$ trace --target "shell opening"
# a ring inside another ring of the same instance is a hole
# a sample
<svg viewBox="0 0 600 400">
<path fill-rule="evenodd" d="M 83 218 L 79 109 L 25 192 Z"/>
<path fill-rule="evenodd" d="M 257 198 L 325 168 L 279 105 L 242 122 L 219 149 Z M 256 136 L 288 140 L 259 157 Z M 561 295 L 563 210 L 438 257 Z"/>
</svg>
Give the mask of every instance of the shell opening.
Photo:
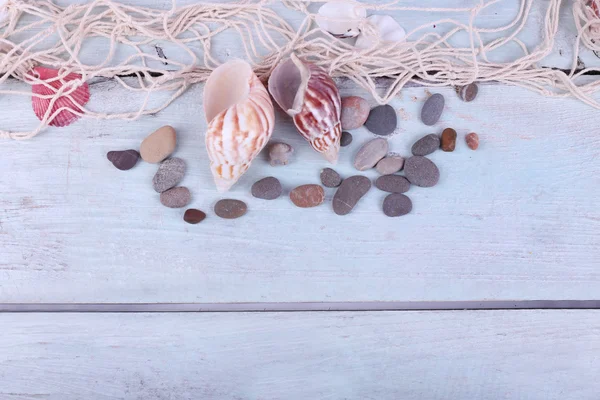
<svg viewBox="0 0 600 400">
<path fill-rule="evenodd" d="M 304 102 L 304 97 L 310 76 L 310 71 L 301 60 L 292 54 L 290 59 L 278 65 L 272 72 L 268 85 L 269 91 L 279 106 L 291 116 L 298 114 L 301 110 Z"/>
<path fill-rule="evenodd" d="M 207 121 L 210 122 L 215 117 L 223 111 L 246 100 L 249 94 L 250 86 L 250 82 L 254 73 L 250 65 L 246 62 L 242 60 L 233 60 L 225 63 L 215 69 L 211 74 L 205 85 L 203 98 L 204 100 L 204 110 Z"/>
</svg>

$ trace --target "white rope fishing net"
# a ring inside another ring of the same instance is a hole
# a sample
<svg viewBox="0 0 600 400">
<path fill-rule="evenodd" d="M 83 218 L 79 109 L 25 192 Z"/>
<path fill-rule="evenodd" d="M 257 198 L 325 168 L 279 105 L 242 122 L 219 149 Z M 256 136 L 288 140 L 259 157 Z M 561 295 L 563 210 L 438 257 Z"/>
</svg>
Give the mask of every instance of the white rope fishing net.
<svg viewBox="0 0 600 400">
<path fill-rule="evenodd" d="M 405 7 L 402 0 L 376 4 L 361 3 L 369 13 L 418 12 L 447 17 L 431 21 L 408 31 L 405 41 L 363 50 L 327 34 L 316 25 L 314 1 L 286 0 L 283 5 L 303 18 L 296 28 L 281 16 L 282 3 L 272 0 L 242 0 L 230 3 L 198 3 L 177 8 L 174 0 L 170 10 L 162 10 L 126 5 L 110 0 L 96 0 L 85 4 L 60 7 L 48 0 L 4 0 L 6 17 L 0 26 L 0 95 L 33 96 L 30 90 L 17 91 L 5 89 L 6 79 L 16 79 L 28 85 L 47 84 L 30 72 L 36 66 L 56 68 L 62 77 L 72 73 L 80 74 L 82 78 L 67 82 L 55 96 L 69 96 L 81 83 L 100 77 L 114 79 L 127 90 L 143 94 L 145 99 L 138 109 L 112 113 L 100 113 L 86 107 L 71 112 L 88 118 L 107 119 L 134 119 L 163 110 L 193 84 L 206 80 L 211 71 L 221 63 L 213 44 L 215 36 L 226 31 L 239 37 L 245 53 L 234 55 L 250 62 L 261 79 L 266 80 L 275 66 L 292 52 L 326 68 L 333 77 L 347 77 L 366 90 L 380 103 L 388 103 L 409 81 L 428 86 L 456 86 L 478 81 L 497 81 L 527 88 L 548 96 L 573 96 L 596 108 L 600 105 L 592 96 L 600 88 L 600 80 L 578 84 L 578 77 L 595 68 L 575 71 L 581 43 L 592 50 L 600 50 L 600 22 L 595 5 L 586 0 L 573 0 L 573 11 L 578 37 L 574 40 L 573 68 L 571 73 L 537 66 L 552 50 L 559 25 L 559 10 L 563 0 L 549 0 L 542 24 L 542 41 L 530 50 L 518 37 L 529 17 L 535 0 L 521 0 L 514 19 L 506 25 L 491 29 L 478 27 L 478 16 L 486 9 L 505 0 L 474 0 L 472 7 L 452 8 Z M 82 61 L 82 53 L 91 38 L 104 38 L 106 45 L 103 60 L 92 64 Z M 165 61 L 152 45 L 160 41 L 169 43 L 183 51 L 185 60 L 169 58 L 167 68 L 161 67 Z M 1 138 L 26 139 L 38 134 L 61 109 L 52 114 L 46 113 L 36 129 L 26 132 L 0 131 Z M 512 61 L 493 62 L 489 53 L 509 44 L 521 49 Z M 158 91 L 169 91 L 171 97 L 160 106 L 149 107 L 151 95 Z M 453 44 L 455 36 L 467 34 L 469 45 L 461 47 Z M 376 78 L 390 78 L 383 94 L 377 90 Z M 116 57 L 123 45 L 131 50 L 131 55 L 122 60 Z M 443 28 L 432 32 L 432 24 Z M 469 17 L 454 19 L 458 15 Z M 494 39 L 486 40 L 493 33 Z"/>
</svg>

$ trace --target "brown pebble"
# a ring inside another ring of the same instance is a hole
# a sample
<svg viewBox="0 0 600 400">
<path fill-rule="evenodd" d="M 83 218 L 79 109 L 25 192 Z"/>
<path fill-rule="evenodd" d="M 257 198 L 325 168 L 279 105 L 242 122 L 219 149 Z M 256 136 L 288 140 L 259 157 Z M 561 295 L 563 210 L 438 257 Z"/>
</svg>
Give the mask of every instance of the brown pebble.
<svg viewBox="0 0 600 400">
<path fill-rule="evenodd" d="M 190 203 L 191 199 L 191 195 L 189 189 L 185 187 L 176 187 L 165 191 L 160 194 L 160 200 L 163 205 L 170 208 L 180 208 L 184 207 Z"/>
<path fill-rule="evenodd" d="M 217 202 L 214 207 L 215 214 L 220 217 L 226 219 L 235 219 L 240 217 L 244 215 L 247 211 L 247 205 L 243 201 L 232 199 L 222 199 Z"/>
<path fill-rule="evenodd" d="M 122 170 L 128 170 L 134 167 L 139 159 L 140 155 L 136 150 L 130 149 L 131 150 L 117 151 L 110 151 L 107 153 L 107 157 L 117 169 Z"/>
<path fill-rule="evenodd" d="M 334 170 L 330 168 L 324 168 L 320 174 L 320 179 L 323 185 L 326 187 L 332 188 L 337 187 L 341 184 L 342 180 L 341 176 Z"/>
<path fill-rule="evenodd" d="M 466 135 L 465 138 L 467 145 L 471 150 L 477 150 L 479 146 L 479 138 L 477 134 L 473 132 Z"/>
<path fill-rule="evenodd" d="M 402 169 L 404 165 L 404 158 L 400 156 L 387 156 L 379 161 L 376 166 L 376 169 L 380 174 L 385 175 L 396 173 Z"/>
<path fill-rule="evenodd" d="M 456 141 L 457 137 L 457 134 L 455 130 L 451 128 L 446 128 L 443 132 L 441 138 L 441 149 L 446 152 L 451 152 L 455 150 Z"/>
<path fill-rule="evenodd" d="M 363 126 L 370 112 L 370 108 L 368 102 L 363 98 L 356 96 L 352 96 L 348 97 L 341 98 L 341 104 L 342 108 L 341 113 L 341 121 L 342 129 L 347 130 L 357 129 Z"/>
<path fill-rule="evenodd" d="M 204 220 L 206 218 L 206 214 L 202 211 L 197 209 L 189 209 L 185 211 L 184 216 L 184 221 L 190 224 L 197 224 Z"/>
<path fill-rule="evenodd" d="M 169 126 L 163 126 L 144 139 L 140 146 L 140 154 L 143 160 L 150 163 L 159 163 L 171 155 L 175 149 L 176 145 L 176 133 L 173 127 Z"/>
<path fill-rule="evenodd" d="M 323 203 L 325 195 L 323 187 L 319 185 L 315 184 L 305 184 L 307 185 L 302 185 L 295 188 L 290 192 L 290 198 L 293 203 L 298 207 L 304 208 L 308 208 L 317 206 Z"/>
<path fill-rule="evenodd" d="M 389 146 L 387 140 L 382 138 L 377 138 L 371 140 L 363 145 L 354 158 L 354 166 L 357 170 L 362 171 L 373 168 L 381 159 L 385 157 L 388 152 Z"/>
<path fill-rule="evenodd" d="M 474 100 L 476 97 L 478 93 L 478 86 L 476 83 L 472 83 L 467 85 L 459 87 L 456 88 L 456 91 L 459 96 L 462 100 L 466 102 L 470 102 Z"/>
</svg>

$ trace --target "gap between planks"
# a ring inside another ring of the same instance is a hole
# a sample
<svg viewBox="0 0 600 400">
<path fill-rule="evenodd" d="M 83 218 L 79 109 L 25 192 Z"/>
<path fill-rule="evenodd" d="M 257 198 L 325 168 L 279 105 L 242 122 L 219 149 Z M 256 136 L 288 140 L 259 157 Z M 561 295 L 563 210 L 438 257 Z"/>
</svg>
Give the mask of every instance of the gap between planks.
<svg viewBox="0 0 600 400">
<path fill-rule="evenodd" d="M 0 304 L 0 313 L 54 313 L 58 312 L 71 313 L 175 313 L 188 312 L 192 313 L 231 312 L 316 312 L 399 311 L 461 311 L 484 310 L 531 310 L 600 309 L 600 300 L 537 300 L 507 301 L 499 300 L 497 301 L 448 301 L 350 302 L 313 302 L 267 303 L 260 302 L 238 303 L 41 303 L 37 304 L 17 303 L 8 303 Z"/>
</svg>

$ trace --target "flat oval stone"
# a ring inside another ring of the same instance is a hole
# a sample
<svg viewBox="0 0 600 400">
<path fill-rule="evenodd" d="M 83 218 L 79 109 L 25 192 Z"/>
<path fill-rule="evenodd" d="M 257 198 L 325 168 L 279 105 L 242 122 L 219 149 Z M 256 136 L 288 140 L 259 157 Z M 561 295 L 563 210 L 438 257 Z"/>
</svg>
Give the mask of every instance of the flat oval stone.
<svg viewBox="0 0 600 400">
<path fill-rule="evenodd" d="M 269 161 L 271 166 L 282 166 L 288 164 L 292 155 L 294 151 L 292 147 L 285 143 L 281 143 L 277 142 L 269 145 L 268 150 L 269 157 Z"/>
<path fill-rule="evenodd" d="M 107 153 L 107 157 L 117 169 L 122 170 L 128 170 L 132 168 L 137 164 L 140 154 L 136 150 L 130 149 L 129 150 L 119 151 L 110 151 Z"/>
<path fill-rule="evenodd" d="M 306 185 L 302 185 L 295 188 L 290 192 L 290 198 L 293 203 L 298 207 L 305 208 L 309 208 L 317 206 L 323 203 L 325 196 L 324 189 L 320 185 L 314 184 L 308 184 Z"/>
<path fill-rule="evenodd" d="M 479 145 L 479 138 L 477 134 L 473 132 L 466 135 L 465 138 L 467 145 L 471 150 L 477 150 Z"/>
<path fill-rule="evenodd" d="M 150 163 L 159 163 L 171 155 L 175 149 L 176 145 L 176 131 L 170 126 L 163 126 L 144 139 L 140 147 L 140 153 L 143 160 Z"/>
<path fill-rule="evenodd" d="M 160 200 L 163 205 L 170 208 L 180 208 L 184 207 L 190 203 L 191 199 L 191 195 L 189 189 L 185 187 L 175 187 L 160 193 Z"/>
<path fill-rule="evenodd" d="M 334 170 L 330 168 L 325 168 L 321 170 L 320 177 L 322 184 L 326 187 L 332 188 L 337 187 L 341 184 L 342 180 L 341 176 Z"/>
<path fill-rule="evenodd" d="M 161 193 L 175 186 L 180 183 L 184 176 L 186 168 L 185 161 L 179 158 L 169 158 L 161 163 L 156 173 L 153 178 L 153 187 L 156 192 Z"/>
<path fill-rule="evenodd" d="M 389 156 L 385 157 L 378 162 L 376 166 L 376 171 L 383 175 L 387 175 L 395 173 L 399 171 L 403 168 L 405 160 L 402 156 Z"/>
<path fill-rule="evenodd" d="M 342 183 L 335 193 L 332 203 L 334 212 L 338 215 L 346 215 L 350 213 L 362 197 L 368 192 L 371 187 L 371 181 L 364 176 L 356 175 L 343 180 Z"/>
<path fill-rule="evenodd" d="M 214 207 L 214 211 L 216 215 L 222 218 L 227 219 L 235 219 L 240 217 L 244 215 L 247 211 L 247 205 L 243 201 L 232 199 L 222 199 L 217 202 Z"/>
<path fill-rule="evenodd" d="M 387 196 L 384 200 L 382 208 L 385 215 L 391 217 L 396 217 L 405 215 L 409 213 L 412 209 L 412 201 L 407 196 L 398 193 L 394 193 Z"/>
<path fill-rule="evenodd" d="M 357 170 L 362 171 L 372 168 L 388 153 L 389 146 L 387 140 L 382 138 L 376 138 L 364 144 L 355 156 L 354 165 Z"/>
<path fill-rule="evenodd" d="M 413 155 L 418 156 L 424 156 L 432 153 L 437 150 L 440 146 L 440 138 L 435 134 L 430 134 L 423 137 L 413 144 L 411 151 Z"/>
<path fill-rule="evenodd" d="M 433 125 L 437 123 L 443 111 L 445 102 L 443 95 L 436 93 L 429 97 L 425 102 L 421 111 L 421 119 L 424 124 L 429 126 Z"/>
<path fill-rule="evenodd" d="M 350 130 L 359 128 L 363 126 L 369 115 L 370 107 L 366 100 L 357 96 L 349 96 L 341 99 L 341 123 L 342 129 Z"/>
<path fill-rule="evenodd" d="M 365 124 L 366 128 L 371 132 L 377 135 L 386 136 L 394 132 L 397 126 L 397 117 L 395 109 L 389 105 L 384 105 L 373 108 L 370 112 Z"/>
<path fill-rule="evenodd" d="M 440 174 L 436 165 L 430 160 L 421 156 L 409 157 L 405 162 L 404 171 L 406 177 L 411 184 L 422 187 L 430 187 L 434 186 L 438 183 Z"/>
<path fill-rule="evenodd" d="M 446 152 L 451 152 L 455 150 L 456 141 L 457 137 L 457 134 L 455 130 L 451 128 L 446 128 L 443 132 L 441 138 L 441 149 Z"/>
<path fill-rule="evenodd" d="M 476 97 L 478 93 L 478 86 L 476 83 L 472 83 L 467 85 L 456 88 L 457 93 L 461 99 L 462 100 L 466 102 L 470 102 L 474 100 Z"/>
<path fill-rule="evenodd" d="M 272 200 L 276 199 L 281 195 L 283 190 L 280 182 L 277 178 L 273 177 L 266 177 L 254 183 L 251 188 L 251 194 L 255 197 L 261 199 L 268 200 Z"/>
<path fill-rule="evenodd" d="M 204 220 L 206 218 L 206 214 L 202 211 L 197 209 L 189 209 L 185 211 L 184 216 L 184 221 L 190 224 L 197 224 Z"/>
<path fill-rule="evenodd" d="M 386 192 L 393 193 L 403 193 L 407 192 L 410 188 L 410 183 L 406 177 L 399 175 L 385 175 L 378 178 L 375 182 L 375 186 L 379 189 Z"/>
<path fill-rule="evenodd" d="M 341 147 L 345 147 L 351 144 L 353 137 L 351 133 L 344 131 L 343 130 L 340 141 L 340 145 Z"/>
</svg>

